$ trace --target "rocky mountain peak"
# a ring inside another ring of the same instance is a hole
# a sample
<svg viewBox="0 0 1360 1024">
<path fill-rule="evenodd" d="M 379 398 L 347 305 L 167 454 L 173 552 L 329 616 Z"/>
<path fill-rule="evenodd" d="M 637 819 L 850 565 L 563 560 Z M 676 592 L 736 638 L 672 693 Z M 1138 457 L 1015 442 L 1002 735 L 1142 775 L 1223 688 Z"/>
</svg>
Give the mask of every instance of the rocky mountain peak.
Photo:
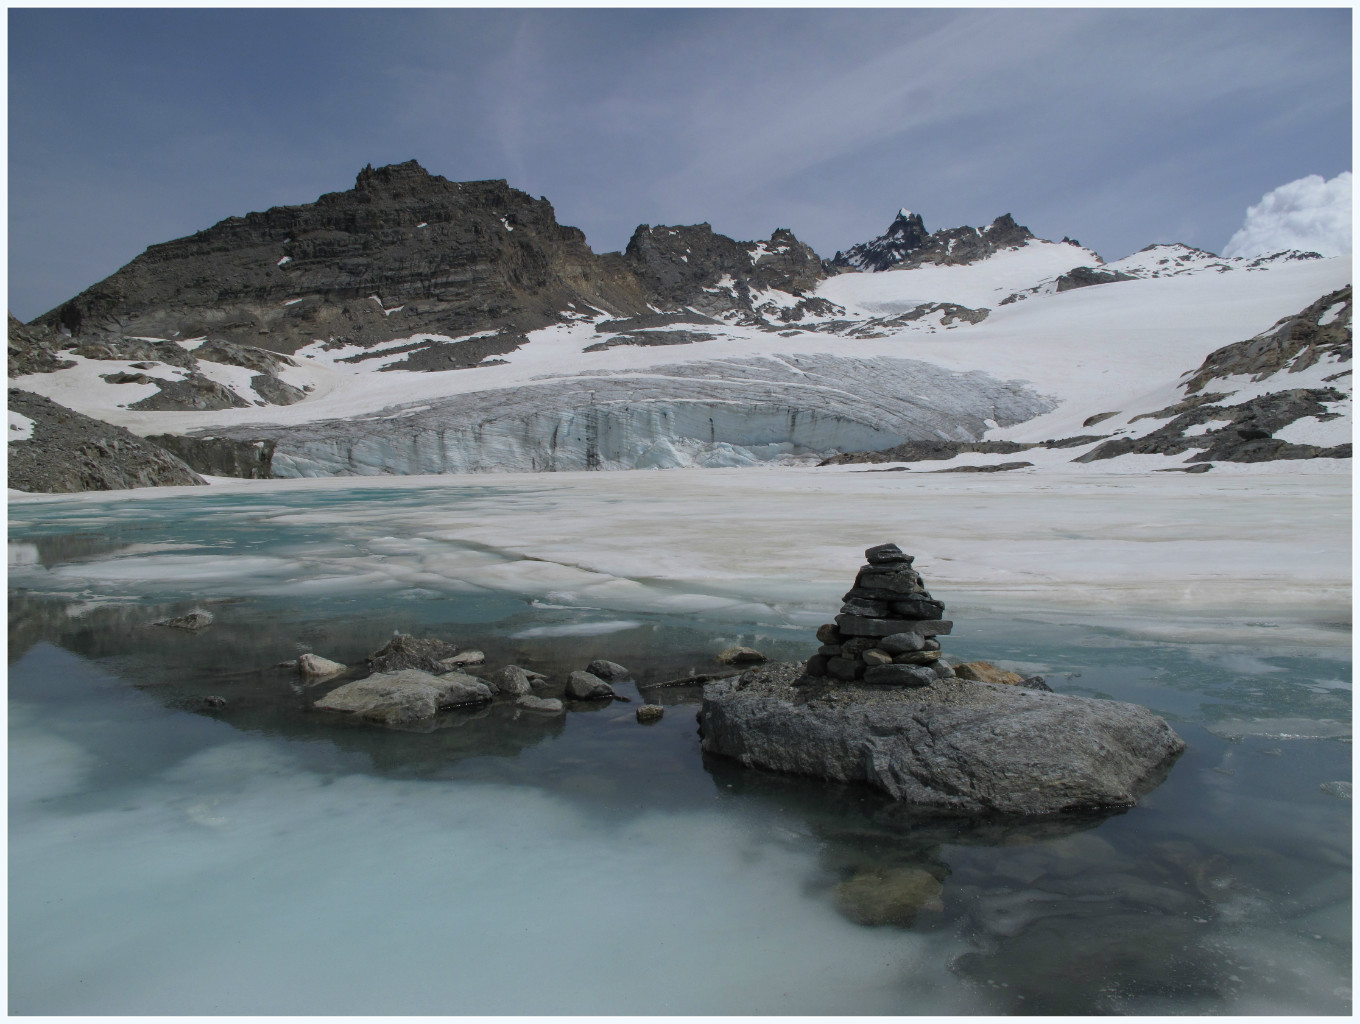
<svg viewBox="0 0 1360 1024">
<path fill-rule="evenodd" d="M 921 215 L 902 207 L 884 234 L 875 239 L 837 253 L 830 262 L 833 267 L 875 271 L 891 269 L 908 269 L 926 264 L 955 265 L 971 263 L 1004 249 L 1015 248 L 1035 238 L 1029 229 L 1016 223 L 1010 213 L 1003 214 L 981 230 L 967 226 L 928 233 Z"/>
<path fill-rule="evenodd" d="M 401 163 L 386 165 L 375 169 L 372 164 L 368 164 L 357 173 L 355 184 L 355 190 L 392 190 L 403 187 L 420 187 L 433 182 L 448 182 L 444 177 L 431 175 L 415 159 Z"/>
</svg>

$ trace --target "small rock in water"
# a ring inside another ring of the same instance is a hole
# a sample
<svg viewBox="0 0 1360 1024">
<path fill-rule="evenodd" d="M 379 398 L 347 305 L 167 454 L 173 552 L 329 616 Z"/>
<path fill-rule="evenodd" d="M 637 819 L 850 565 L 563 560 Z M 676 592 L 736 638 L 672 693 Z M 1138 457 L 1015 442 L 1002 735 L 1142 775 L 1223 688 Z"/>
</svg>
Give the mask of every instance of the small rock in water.
<svg viewBox="0 0 1360 1024">
<path fill-rule="evenodd" d="M 487 681 L 488 686 L 495 692 L 516 696 L 529 694 L 532 683 L 528 672 L 518 666 L 508 665 L 492 675 Z"/>
<path fill-rule="evenodd" d="M 224 697 L 214 695 L 202 697 L 202 703 L 204 706 L 217 708 L 226 706 L 228 702 Z"/>
<path fill-rule="evenodd" d="M 632 672 L 623 666 L 608 660 L 598 659 L 593 661 L 586 667 L 585 671 L 601 679 L 611 683 L 628 680 L 633 678 Z"/>
<path fill-rule="evenodd" d="M 294 663 L 300 675 L 307 678 L 322 679 L 341 674 L 347 671 L 347 666 L 330 660 L 311 653 L 303 655 Z"/>
<path fill-rule="evenodd" d="M 638 723 L 650 724 L 660 720 L 664 714 L 664 707 L 660 705 L 645 704 L 638 707 L 635 712 Z"/>
<path fill-rule="evenodd" d="M 766 662 L 766 656 L 760 652 L 748 647 L 738 646 L 733 646 L 725 649 L 716 656 L 719 662 L 732 665 L 747 665 L 760 664 Z"/>
<path fill-rule="evenodd" d="M 212 624 L 214 618 L 211 613 L 200 609 L 195 609 L 184 615 L 157 621 L 152 624 L 193 632 L 203 629 Z"/>
<path fill-rule="evenodd" d="M 606 698 L 613 699 L 616 695 L 611 686 L 605 681 L 590 673 L 581 671 L 575 671 L 569 674 L 566 690 L 567 695 L 573 698 L 584 700 Z"/>
<path fill-rule="evenodd" d="M 1002 669 L 989 662 L 982 661 L 960 663 L 953 667 L 957 677 L 974 681 L 1008 685 L 1019 685 L 1025 683 L 1025 678 L 1017 673 Z"/>
<path fill-rule="evenodd" d="M 529 694 L 525 694 L 516 699 L 516 706 L 530 710 L 555 713 L 564 711 L 564 706 L 561 700 L 554 698 L 544 698 Z"/>
<path fill-rule="evenodd" d="M 367 720 L 390 726 L 398 726 L 432 718 L 441 710 L 466 704 L 489 701 L 493 695 L 485 683 L 461 672 L 436 676 L 417 668 L 390 673 L 377 673 L 364 679 L 346 684 L 328 693 L 312 706 L 322 710 L 348 712 Z"/>
</svg>

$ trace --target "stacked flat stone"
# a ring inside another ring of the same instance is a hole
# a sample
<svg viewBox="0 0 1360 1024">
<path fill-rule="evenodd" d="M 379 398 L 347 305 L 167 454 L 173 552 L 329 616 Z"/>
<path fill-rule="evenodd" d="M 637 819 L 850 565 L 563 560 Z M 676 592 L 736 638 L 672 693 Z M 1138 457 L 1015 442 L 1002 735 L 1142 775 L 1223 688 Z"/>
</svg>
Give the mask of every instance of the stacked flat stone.
<svg viewBox="0 0 1360 1024">
<path fill-rule="evenodd" d="M 913 556 L 903 553 L 895 543 L 874 546 L 866 550 L 867 565 L 862 566 L 835 622 L 821 626 L 816 633 L 823 646 L 807 663 L 807 675 L 847 682 L 900 687 L 921 687 L 955 674 L 942 658 L 938 636 L 950 634 L 953 622 L 943 619 L 944 605 L 930 597 L 919 574 L 912 568 Z"/>
</svg>

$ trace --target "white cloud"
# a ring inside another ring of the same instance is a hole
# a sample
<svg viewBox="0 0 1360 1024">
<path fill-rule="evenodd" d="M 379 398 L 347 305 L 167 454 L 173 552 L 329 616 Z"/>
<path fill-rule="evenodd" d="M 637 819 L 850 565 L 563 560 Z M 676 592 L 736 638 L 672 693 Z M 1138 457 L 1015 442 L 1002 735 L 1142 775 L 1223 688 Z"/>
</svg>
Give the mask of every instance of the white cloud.
<svg viewBox="0 0 1360 1024">
<path fill-rule="evenodd" d="M 1327 181 L 1319 175 L 1310 175 L 1281 186 L 1266 194 L 1258 204 L 1249 207 L 1243 225 L 1230 239 L 1224 251 L 1224 256 L 1250 256 L 1290 249 L 1318 252 L 1327 257 L 1347 254 L 1352 251 L 1352 174 L 1348 170 Z"/>
</svg>

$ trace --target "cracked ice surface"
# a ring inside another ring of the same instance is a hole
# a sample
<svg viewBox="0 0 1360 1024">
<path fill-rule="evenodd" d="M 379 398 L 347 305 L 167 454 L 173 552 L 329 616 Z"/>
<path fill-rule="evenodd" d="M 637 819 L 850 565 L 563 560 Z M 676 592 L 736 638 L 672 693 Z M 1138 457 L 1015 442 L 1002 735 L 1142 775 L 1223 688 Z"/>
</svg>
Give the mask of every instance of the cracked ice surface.
<svg viewBox="0 0 1360 1024">
<path fill-rule="evenodd" d="M 1320 645 L 1350 643 L 1350 485 L 1348 477 L 1314 476 L 1305 492 L 1288 472 L 1225 476 L 1207 487 L 1201 477 L 1158 473 L 974 476 L 772 467 L 753 471 L 678 471 L 661 474 L 578 473 L 403 479 L 221 482 L 220 486 L 47 498 L 11 496 L 11 529 L 56 503 L 79 522 L 100 523 L 109 512 L 147 518 L 198 508 L 215 524 L 252 523 L 311 530 L 308 543 L 244 552 L 133 549 L 48 569 L 25 556 L 10 565 L 11 586 L 76 595 L 85 589 L 143 594 L 150 582 L 189 578 L 203 595 L 352 593 L 366 587 L 389 591 L 496 592 L 615 612 L 692 614 L 732 621 L 815 626 L 833 613 L 866 546 L 892 539 L 914 555 L 933 592 L 963 618 L 980 611 L 1116 623 L 1166 636 L 1222 638 L 1264 627 Z"/>
</svg>

